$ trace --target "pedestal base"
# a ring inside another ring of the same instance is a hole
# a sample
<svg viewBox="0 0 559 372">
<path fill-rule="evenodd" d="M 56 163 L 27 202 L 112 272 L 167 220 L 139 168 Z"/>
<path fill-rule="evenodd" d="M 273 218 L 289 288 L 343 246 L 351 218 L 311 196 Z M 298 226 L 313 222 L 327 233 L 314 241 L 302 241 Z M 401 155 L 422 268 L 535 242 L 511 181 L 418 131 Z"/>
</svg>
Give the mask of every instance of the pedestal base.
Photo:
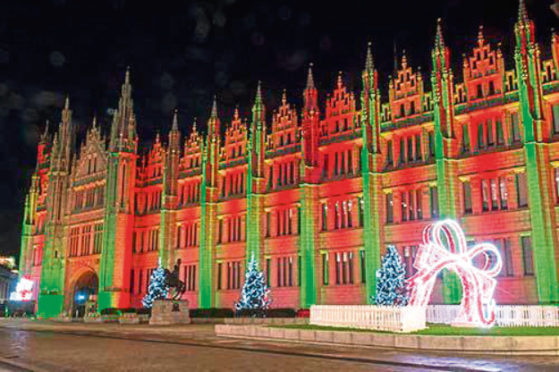
<svg viewBox="0 0 559 372">
<path fill-rule="evenodd" d="M 178 301 L 172 300 L 157 300 L 153 303 L 151 316 L 149 322 L 150 325 L 162 325 L 185 324 L 189 324 L 191 321 L 189 315 L 188 301 L 182 300 Z"/>
</svg>

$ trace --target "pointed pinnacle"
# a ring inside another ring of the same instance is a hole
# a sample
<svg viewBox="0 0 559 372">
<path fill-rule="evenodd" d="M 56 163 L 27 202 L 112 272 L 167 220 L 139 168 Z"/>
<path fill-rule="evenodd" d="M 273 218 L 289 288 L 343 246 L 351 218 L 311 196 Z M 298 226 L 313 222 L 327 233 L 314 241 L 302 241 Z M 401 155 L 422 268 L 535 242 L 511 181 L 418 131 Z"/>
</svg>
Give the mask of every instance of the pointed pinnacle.
<svg viewBox="0 0 559 372">
<path fill-rule="evenodd" d="M 282 94 L 282 99 L 281 97 L 282 105 L 285 105 L 287 102 L 286 90 L 284 87 Z"/>
<path fill-rule="evenodd" d="M 437 20 L 437 28 L 435 40 L 435 44 L 437 47 L 441 47 L 444 46 L 444 41 L 442 33 L 442 20 L 443 19 L 439 18 Z"/>
<path fill-rule="evenodd" d="M 193 129 L 192 131 L 193 133 L 197 132 L 197 119 L 198 118 L 194 117 L 193 122 L 193 127 L 192 125 Z"/>
<path fill-rule="evenodd" d="M 178 111 L 175 107 L 173 114 L 172 125 L 172 131 L 178 131 Z"/>
<path fill-rule="evenodd" d="M 262 102 L 261 83 L 260 79 L 257 84 L 257 88 L 255 102 L 260 103 Z"/>
<path fill-rule="evenodd" d="M 238 103 L 235 107 L 233 116 L 234 120 L 238 120 L 239 118 L 239 110 Z"/>
<path fill-rule="evenodd" d="M 315 88 L 314 87 L 314 82 L 312 70 L 313 65 L 312 61 L 309 65 L 308 71 L 306 88 L 309 89 Z"/>
<path fill-rule="evenodd" d="M 211 118 L 216 118 L 217 116 L 217 99 L 216 95 L 214 95 L 212 107 L 211 114 Z"/>
<path fill-rule="evenodd" d="M 483 35 L 484 26 L 482 25 L 480 25 L 478 31 L 478 44 L 481 45 L 483 44 L 484 40 L 484 33 Z"/>
<path fill-rule="evenodd" d="M 126 69 L 125 75 L 125 79 L 124 83 L 127 84 L 131 83 L 130 82 L 130 66 L 127 66 Z"/>
<path fill-rule="evenodd" d="M 97 119 L 96 115 L 94 115 L 92 121 L 92 128 L 95 129 L 97 125 Z"/>
<path fill-rule="evenodd" d="M 403 49 L 402 54 L 401 65 L 404 70 L 407 66 L 407 56 L 406 51 L 407 50 Z"/>
<path fill-rule="evenodd" d="M 342 88 L 343 84 L 342 73 L 342 71 L 338 71 L 337 82 L 337 87 L 338 89 Z"/>
<path fill-rule="evenodd" d="M 372 47 L 372 43 L 369 41 L 367 45 L 366 61 L 365 65 L 365 69 L 368 70 L 372 70 L 374 67 L 373 58 L 371 49 Z"/>
<path fill-rule="evenodd" d="M 518 21 L 527 21 L 528 18 L 526 8 L 525 1 L 523 0 L 519 0 L 518 17 Z"/>
<path fill-rule="evenodd" d="M 44 131 L 42 135 L 41 136 L 41 140 L 46 140 L 48 138 L 49 132 L 49 121 L 47 118 L 45 125 Z"/>
<path fill-rule="evenodd" d="M 65 110 L 69 110 L 69 95 L 66 95 L 65 99 L 64 108 Z"/>
</svg>

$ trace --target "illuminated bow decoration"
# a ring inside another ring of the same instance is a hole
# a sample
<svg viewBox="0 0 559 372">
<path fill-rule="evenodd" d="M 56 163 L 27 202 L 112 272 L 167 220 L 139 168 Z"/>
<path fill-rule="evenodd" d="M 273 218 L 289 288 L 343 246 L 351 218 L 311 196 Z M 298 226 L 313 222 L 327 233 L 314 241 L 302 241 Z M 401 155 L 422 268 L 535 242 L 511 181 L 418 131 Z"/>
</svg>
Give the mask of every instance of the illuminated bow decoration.
<svg viewBox="0 0 559 372">
<path fill-rule="evenodd" d="M 497 282 L 494 278 L 501 271 L 502 263 L 499 251 L 492 243 L 481 243 L 468 248 L 464 234 L 458 223 L 452 220 L 444 220 L 429 226 L 424 230 L 423 241 L 413 265 L 418 270 L 415 275 L 408 279 L 408 285 L 410 289 L 410 306 L 426 306 L 429 301 L 438 273 L 443 269 L 456 272 L 462 283 L 463 293 L 460 312 L 453 323 L 463 325 L 490 327 L 495 321 L 495 303 L 493 295 Z M 477 268 L 474 258 L 483 253 L 484 261 L 482 266 Z M 492 261 L 490 254 L 494 257 Z"/>
</svg>

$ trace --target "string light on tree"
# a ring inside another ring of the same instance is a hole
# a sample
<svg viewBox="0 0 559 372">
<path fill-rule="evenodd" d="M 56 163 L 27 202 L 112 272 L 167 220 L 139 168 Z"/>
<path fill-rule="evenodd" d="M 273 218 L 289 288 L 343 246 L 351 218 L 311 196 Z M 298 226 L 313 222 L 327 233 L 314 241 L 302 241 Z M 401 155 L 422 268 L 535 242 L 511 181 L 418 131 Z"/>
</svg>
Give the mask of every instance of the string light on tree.
<svg viewBox="0 0 559 372">
<path fill-rule="evenodd" d="M 237 311 L 250 310 L 262 311 L 267 309 L 271 302 L 270 289 L 266 283 L 263 272 L 258 270 L 257 262 L 253 255 L 249 261 L 245 276 L 245 281 L 243 285 L 240 300 L 235 304 L 235 308 Z"/>
<path fill-rule="evenodd" d="M 388 306 L 405 306 L 408 302 L 408 297 L 405 277 L 406 271 L 399 254 L 394 245 L 389 245 L 386 254 L 383 258 L 381 268 L 377 271 L 376 294 L 373 302 L 377 305 Z"/>
<path fill-rule="evenodd" d="M 151 308 L 155 300 L 161 299 L 165 299 L 168 295 L 169 289 L 165 282 L 166 275 L 164 269 L 159 264 L 158 268 L 153 271 L 151 275 L 148 288 L 148 292 L 142 300 L 142 303 L 145 308 Z"/>
</svg>

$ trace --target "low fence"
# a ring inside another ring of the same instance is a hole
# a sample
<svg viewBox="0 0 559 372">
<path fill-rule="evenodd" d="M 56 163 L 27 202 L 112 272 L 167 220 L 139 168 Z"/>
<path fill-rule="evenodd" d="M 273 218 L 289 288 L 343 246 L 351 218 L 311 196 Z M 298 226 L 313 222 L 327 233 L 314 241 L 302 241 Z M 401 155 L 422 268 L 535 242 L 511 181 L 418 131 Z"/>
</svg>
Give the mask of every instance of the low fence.
<svg viewBox="0 0 559 372">
<path fill-rule="evenodd" d="M 495 325 L 506 327 L 530 326 L 551 327 L 559 326 L 559 306 L 521 305 L 496 305 Z M 426 309 L 426 320 L 428 323 L 451 324 L 457 317 L 460 307 L 459 305 L 429 305 Z"/>
<path fill-rule="evenodd" d="M 310 324 L 316 325 L 380 330 L 398 332 L 410 332 L 426 328 L 426 320 L 424 308 L 411 306 L 401 307 L 366 305 L 312 305 L 310 311 Z"/>
</svg>

